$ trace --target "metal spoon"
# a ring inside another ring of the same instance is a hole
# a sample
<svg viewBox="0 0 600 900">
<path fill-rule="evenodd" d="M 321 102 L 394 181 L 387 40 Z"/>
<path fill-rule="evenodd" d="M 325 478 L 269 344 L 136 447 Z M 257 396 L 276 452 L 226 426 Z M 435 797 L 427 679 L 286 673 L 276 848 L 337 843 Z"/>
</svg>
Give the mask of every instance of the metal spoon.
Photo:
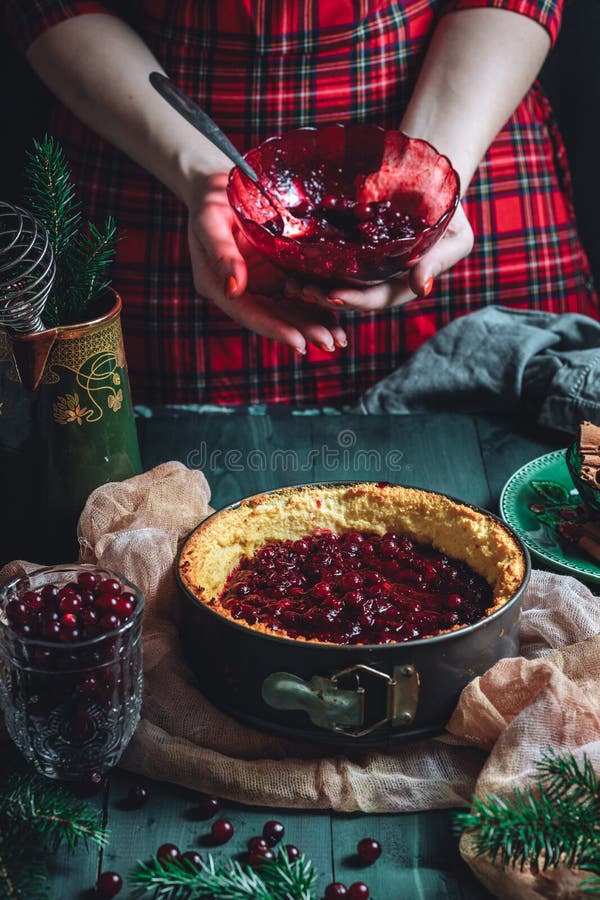
<svg viewBox="0 0 600 900">
<path fill-rule="evenodd" d="M 261 182 L 256 172 L 247 162 L 215 122 L 202 110 L 200 106 L 175 85 L 172 81 L 160 73 L 152 72 L 149 76 L 149 81 L 158 93 L 181 115 L 194 127 L 225 154 L 256 186 L 262 195 L 266 198 L 276 217 L 279 232 L 284 233 L 284 219 L 281 211 L 286 212 L 281 204 L 277 205 L 273 197 Z"/>
</svg>

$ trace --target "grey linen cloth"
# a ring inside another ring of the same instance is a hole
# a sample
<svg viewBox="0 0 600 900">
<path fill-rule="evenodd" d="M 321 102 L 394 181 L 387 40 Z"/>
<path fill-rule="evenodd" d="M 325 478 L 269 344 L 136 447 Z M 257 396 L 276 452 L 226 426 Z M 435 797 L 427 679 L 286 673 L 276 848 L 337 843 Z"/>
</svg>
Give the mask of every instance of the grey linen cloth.
<svg viewBox="0 0 600 900">
<path fill-rule="evenodd" d="M 584 315 L 515 310 L 502 307 L 488 307 L 455 320 L 422 345 L 405 364 L 372 387 L 360 400 L 355 412 L 405 414 L 415 412 L 440 411 L 471 412 L 523 412 L 534 416 L 538 424 L 575 434 L 582 419 L 600 423 L 600 323 Z"/>
</svg>

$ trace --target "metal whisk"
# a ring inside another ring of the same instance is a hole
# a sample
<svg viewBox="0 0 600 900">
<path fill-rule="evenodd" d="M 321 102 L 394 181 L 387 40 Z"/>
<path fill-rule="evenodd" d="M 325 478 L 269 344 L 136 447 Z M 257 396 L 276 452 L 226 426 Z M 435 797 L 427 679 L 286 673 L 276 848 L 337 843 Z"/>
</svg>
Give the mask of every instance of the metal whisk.
<svg viewBox="0 0 600 900">
<path fill-rule="evenodd" d="M 55 275 L 55 261 L 48 233 L 41 223 L 27 210 L 0 200 L 0 325 L 15 332 L 26 333 L 44 331 L 41 316 L 52 286 Z"/>
</svg>

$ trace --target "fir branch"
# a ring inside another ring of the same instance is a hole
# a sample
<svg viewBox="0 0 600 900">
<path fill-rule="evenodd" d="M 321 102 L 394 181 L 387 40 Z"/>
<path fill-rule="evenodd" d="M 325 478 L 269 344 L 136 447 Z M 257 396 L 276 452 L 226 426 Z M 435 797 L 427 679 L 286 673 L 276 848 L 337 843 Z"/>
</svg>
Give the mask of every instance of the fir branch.
<svg viewBox="0 0 600 900">
<path fill-rule="evenodd" d="M 23 854 L 19 853 L 13 842 L 3 843 L 0 839 L 0 897 L 6 900 L 47 900 L 48 894 L 47 870 L 43 861 L 27 859 L 23 859 Z"/>
<path fill-rule="evenodd" d="M 59 262 L 65 250 L 69 247 L 79 231 L 81 216 L 80 205 L 75 196 L 75 190 L 70 178 L 69 166 L 62 148 L 53 137 L 46 135 L 41 142 L 34 140 L 33 149 L 27 153 L 25 169 L 26 188 L 25 197 L 30 209 L 48 230 L 55 258 Z"/>
<path fill-rule="evenodd" d="M 456 822 L 470 837 L 477 855 L 487 855 L 494 863 L 523 869 L 527 864 L 533 872 L 561 865 L 582 867 L 586 860 L 590 870 L 600 874 L 600 866 L 596 868 L 600 846 L 600 821 L 598 817 L 599 794 L 597 781 L 589 761 L 584 759 L 583 768 L 571 754 L 559 757 L 549 752 L 538 765 L 537 789 L 533 790 L 515 791 L 511 800 L 490 794 L 484 799 L 474 799 L 470 813 L 457 813 Z"/>
<path fill-rule="evenodd" d="M 106 830 L 98 826 L 96 816 L 89 806 L 76 800 L 60 786 L 36 775 L 20 774 L 9 778 L 0 792 L 0 821 L 5 821 L 16 831 L 27 831 L 31 838 L 34 834 L 43 851 L 54 852 L 63 843 L 72 853 L 81 840 L 86 845 L 91 842 L 103 848 L 108 840 Z"/>
<path fill-rule="evenodd" d="M 302 856 L 291 864 L 288 860 L 287 854 L 282 847 L 275 861 L 265 863 L 258 872 L 233 860 L 216 860 L 210 854 L 199 868 L 193 869 L 180 860 L 162 862 L 155 858 L 148 864 L 140 862 L 131 877 L 132 883 L 137 887 L 139 892 L 154 891 L 154 896 L 175 900 L 208 897 L 218 900 L 316 900 L 315 886 L 318 877 L 311 862 Z"/>
<path fill-rule="evenodd" d="M 536 766 L 543 787 L 547 794 L 558 802 L 570 801 L 575 804 L 590 803 L 600 805 L 600 791 L 596 775 L 589 759 L 586 755 L 581 765 L 573 755 L 560 755 L 550 748 Z"/>
<path fill-rule="evenodd" d="M 110 283 L 106 276 L 107 270 L 114 258 L 117 240 L 115 222 L 110 216 L 106 220 L 102 231 L 89 221 L 86 231 L 82 229 L 80 204 L 76 197 L 67 160 L 61 146 L 52 137 L 46 136 L 41 142 L 34 141 L 33 150 L 28 155 L 25 170 L 26 184 L 25 195 L 28 205 L 48 231 L 56 263 L 55 279 L 43 313 L 44 324 L 49 327 L 78 323 L 89 317 L 94 301 L 103 294 Z"/>
<path fill-rule="evenodd" d="M 105 222 L 103 231 L 98 230 L 90 221 L 88 225 L 88 234 L 81 233 L 74 242 L 68 261 L 69 281 L 67 292 L 67 303 L 69 315 L 76 316 L 88 310 L 96 298 L 105 291 L 109 282 L 104 276 L 114 257 L 117 241 L 117 230 L 114 218 L 108 217 Z"/>
<path fill-rule="evenodd" d="M 318 874 L 311 862 L 303 855 L 293 862 L 288 860 L 287 851 L 281 847 L 275 861 L 266 862 L 261 869 L 261 875 L 264 882 L 274 891 L 278 900 L 312 900 L 315 896 Z"/>
</svg>

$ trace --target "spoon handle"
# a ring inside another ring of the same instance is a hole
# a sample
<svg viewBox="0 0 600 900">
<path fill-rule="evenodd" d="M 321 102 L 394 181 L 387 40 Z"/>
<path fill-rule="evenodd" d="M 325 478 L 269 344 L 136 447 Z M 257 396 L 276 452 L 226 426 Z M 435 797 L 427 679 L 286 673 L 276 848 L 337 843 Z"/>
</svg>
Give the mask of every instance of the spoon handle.
<svg viewBox="0 0 600 900">
<path fill-rule="evenodd" d="M 201 133 L 218 148 L 256 184 L 260 186 L 258 175 L 248 163 L 218 126 L 196 103 L 182 91 L 169 79 L 160 73 L 152 72 L 149 76 L 150 82 L 157 92 L 181 115 Z"/>
</svg>

